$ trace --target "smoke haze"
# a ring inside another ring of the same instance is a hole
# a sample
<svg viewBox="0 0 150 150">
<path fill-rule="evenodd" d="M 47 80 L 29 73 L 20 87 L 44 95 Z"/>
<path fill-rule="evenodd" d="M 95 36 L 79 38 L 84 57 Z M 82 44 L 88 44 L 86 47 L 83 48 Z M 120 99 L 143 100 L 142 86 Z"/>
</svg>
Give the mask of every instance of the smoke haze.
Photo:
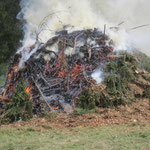
<svg viewBox="0 0 150 150">
<path fill-rule="evenodd" d="M 70 31 L 80 29 L 85 29 L 97 27 L 103 30 L 105 24 L 107 25 L 106 32 L 115 42 L 116 50 L 122 50 L 131 49 L 132 47 L 136 47 L 147 54 L 150 55 L 149 49 L 150 45 L 149 38 L 150 40 L 150 26 L 148 26 L 134 30 L 130 30 L 131 28 L 145 24 L 150 24 L 150 17 L 149 13 L 150 1 L 148 0 L 21 0 L 20 4 L 22 11 L 18 14 L 17 18 L 24 21 L 24 38 L 22 42 L 23 47 L 19 51 L 35 43 L 35 31 L 39 36 L 40 42 L 45 42 L 54 35 L 55 31 L 62 29 L 64 25 L 68 25 L 68 28 Z M 109 29 L 111 27 L 119 27 L 119 31 L 114 31 Z M 124 23 L 119 26 L 117 25 L 123 21 Z"/>
</svg>

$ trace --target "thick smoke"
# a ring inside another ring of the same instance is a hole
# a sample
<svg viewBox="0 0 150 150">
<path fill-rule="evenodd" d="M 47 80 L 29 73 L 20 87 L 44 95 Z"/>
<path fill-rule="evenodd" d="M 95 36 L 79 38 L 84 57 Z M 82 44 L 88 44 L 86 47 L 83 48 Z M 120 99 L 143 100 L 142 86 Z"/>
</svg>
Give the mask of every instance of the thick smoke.
<svg viewBox="0 0 150 150">
<path fill-rule="evenodd" d="M 128 42 L 132 41 L 135 46 L 140 49 L 144 52 L 150 55 L 149 50 L 148 52 L 150 46 L 149 42 L 150 36 L 150 26 L 145 27 L 134 30 L 129 30 L 132 28 L 141 25 L 145 24 L 149 24 L 150 17 L 149 13 L 150 1 L 146 0 L 87 0 L 21 0 L 20 4 L 22 9 L 20 13 L 18 14 L 18 18 L 24 21 L 24 34 L 25 32 L 24 38 L 22 42 L 23 46 L 20 50 L 21 51 L 24 47 L 28 47 L 35 43 L 37 33 L 41 42 L 46 42 L 50 37 L 54 35 L 55 31 L 60 30 L 66 25 L 70 31 L 77 29 L 84 29 L 97 27 L 102 30 L 105 23 L 107 26 L 107 32 L 110 36 L 116 43 L 116 49 L 120 50 L 121 49 L 127 49 L 132 46 Z M 116 33 L 108 29 L 114 26 L 121 28 Z M 118 26 L 121 21 L 125 22 L 122 25 Z"/>
<path fill-rule="evenodd" d="M 44 43 L 53 36 L 54 36 L 55 32 L 63 29 L 67 29 L 71 32 L 74 30 L 94 28 L 98 28 L 103 31 L 104 30 L 104 26 L 106 23 L 106 32 L 114 42 L 116 51 L 123 50 L 131 50 L 135 47 L 150 56 L 149 48 L 150 44 L 149 40 L 150 38 L 150 25 L 149 27 L 150 20 L 149 9 L 150 5 L 150 1 L 146 0 L 21 0 L 20 4 L 21 8 L 21 12 L 18 14 L 17 18 L 24 22 L 24 27 L 23 25 L 24 33 L 24 38 L 22 41 L 22 47 L 18 51 L 18 53 L 21 52 L 23 56 L 19 64 L 21 68 L 26 60 L 37 50 L 41 43 Z M 102 82 L 102 73 L 99 69 L 91 75 L 97 80 L 98 83 Z M 144 28 L 131 29 L 138 26 L 139 26 L 147 24 Z M 35 47 L 31 52 L 30 47 Z M 65 52 L 70 55 L 70 50 Z M 56 49 L 54 45 L 54 51 Z"/>
</svg>

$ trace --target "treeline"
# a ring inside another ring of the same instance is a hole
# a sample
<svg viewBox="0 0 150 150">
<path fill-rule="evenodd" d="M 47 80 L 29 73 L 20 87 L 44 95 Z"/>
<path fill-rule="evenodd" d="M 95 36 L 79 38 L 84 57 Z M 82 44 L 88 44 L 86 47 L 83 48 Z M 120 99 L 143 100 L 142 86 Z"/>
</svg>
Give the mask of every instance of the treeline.
<svg viewBox="0 0 150 150">
<path fill-rule="evenodd" d="M 19 40 L 21 39 L 22 33 L 19 23 L 19 22 L 16 18 L 16 16 L 20 10 L 20 8 L 19 4 L 20 0 L 1 0 L 0 3 L 0 64 L 3 63 L 7 62 L 10 58 L 16 51 L 19 45 Z"/>
</svg>

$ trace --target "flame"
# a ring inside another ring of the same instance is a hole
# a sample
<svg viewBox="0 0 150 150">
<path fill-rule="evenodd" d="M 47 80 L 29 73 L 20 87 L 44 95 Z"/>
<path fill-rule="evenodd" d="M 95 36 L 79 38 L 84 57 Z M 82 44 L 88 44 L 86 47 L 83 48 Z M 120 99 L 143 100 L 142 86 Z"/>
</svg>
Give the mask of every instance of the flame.
<svg viewBox="0 0 150 150">
<path fill-rule="evenodd" d="M 8 79 L 10 82 L 13 75 L 13 72 L 12 72 L 8 74 Z"/>
<path fill-rule="evenodd" d="M 16 71 L 18 70 L 18 65 L 14 65 L 16 66 L 13 66 L 11 71 L 8 75 L 8 80 L 11 81 L 13 75 L 17 76 L 15 75 L 17 75 Z"/>
<path fill-rule="evenodd" d="M 26 93 L 30 95 L 30 100 L 33 100 L 32 95 L 32 85 L 30 85 L 26 88 L 25 92 L 26 90 Z"/>
<path fill-rule="evenodd" d="M 26 93 L 29 93 L 30 92 L 30 88 L 29 87 L 26 89 Z"/>
<path fill-rule="evenodd" d="M 59 109 L 58 105 L 57 107 L 52 107 L 53 110 L 58 110 Z"/>
<path fill-rule="evenodd" d="M 56 110 L 60 109 L 58 106 L 56 107 L 50 107 L 52 108 L 49 112 L 49 113 L 53 113 L 54 110 Z"/>
</svg>

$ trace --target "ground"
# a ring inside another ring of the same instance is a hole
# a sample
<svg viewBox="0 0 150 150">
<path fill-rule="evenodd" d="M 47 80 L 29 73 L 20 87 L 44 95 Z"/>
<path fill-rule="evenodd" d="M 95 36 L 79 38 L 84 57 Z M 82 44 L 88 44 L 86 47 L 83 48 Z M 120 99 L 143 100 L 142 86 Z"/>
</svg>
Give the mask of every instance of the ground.
<svg viewBox="0 0 150 150">
<path fill-rule="evenodd" d="M 60 129 L 53 129 L 48 126 L 46 126 L 42 129 L 39 127 L 32 126 L 26 127 L 8 128 L 10 127 L 1 128 L 0 131 L 0 149 L 3 150 L 92 150 L 90 149 L 97 150 L 150 150 L 150 125 L 146 124 L 141 125 L 131 124 L 129 125 L 120 125 L 100 127 L 96 128 L 90 127 L 83 128 L 83 127 L 72 128 Z"/>
<path fill-rule="evenodd" d="M 90 112 L 92 113 L 85 114 L 82 112 L 69 115 L 63 113 L 57 114 L 51 114 L 44 118 L 35 118 L 30 121 L 26 122 L 20 121 L 12 124 L 6 125 L 1 125 L 0 130 L 0 149 L 3 150 L 66 150 L 86 150 L 90 149 L 99 150 L 150 150 L 150 114 L 149 99 L 139 99 L 130 106 L 121 106 L 113 109 L 105 109 L 99 108 L 96 113 Z"/>
</svg>

